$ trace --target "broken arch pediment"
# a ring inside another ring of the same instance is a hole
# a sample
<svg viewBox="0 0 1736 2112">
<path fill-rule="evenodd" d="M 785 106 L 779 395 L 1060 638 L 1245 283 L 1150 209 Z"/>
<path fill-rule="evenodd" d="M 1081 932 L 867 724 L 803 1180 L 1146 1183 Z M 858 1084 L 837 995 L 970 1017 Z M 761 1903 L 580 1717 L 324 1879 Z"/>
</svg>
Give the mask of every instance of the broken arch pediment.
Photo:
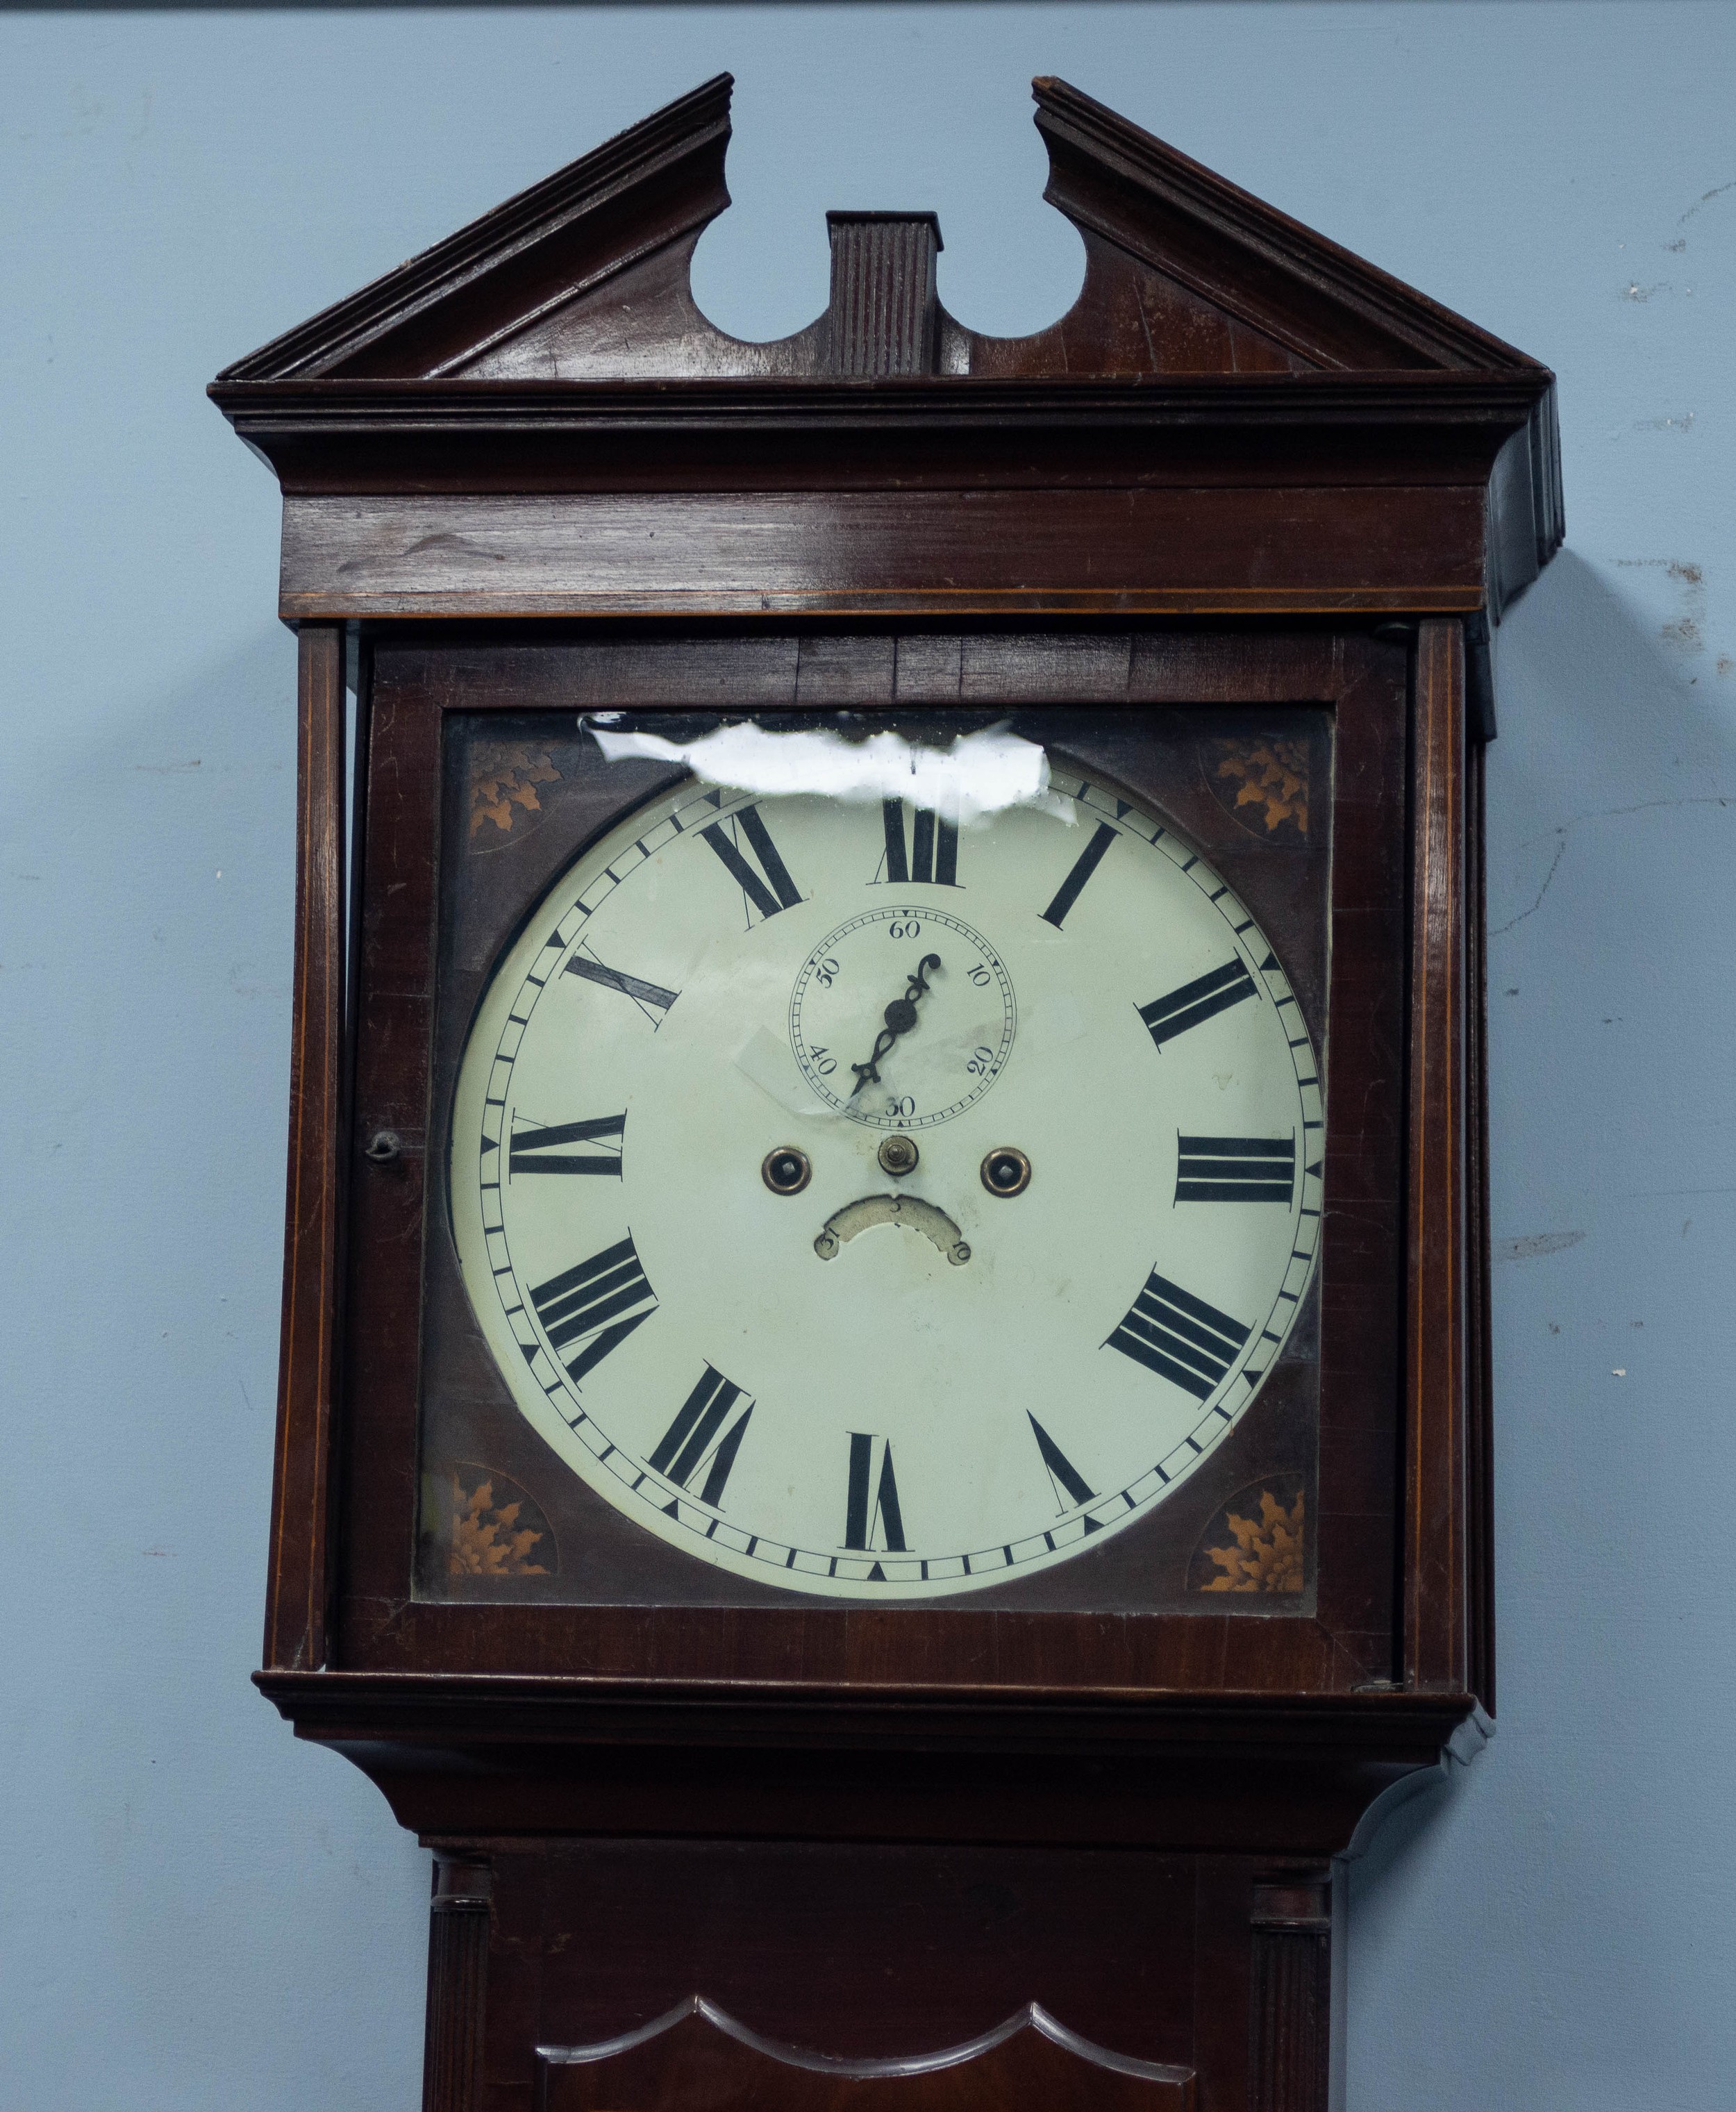
<svg viewBox="0 0 1736 2112">
<path fill-rule="evenodd" d="M 343 380 L 562 382 L 692 379 L 937 376 L 1018 379 L 1462 373 L 1543 376 L 1525 355 L 1220 178 L 1061 81 L 1039 78 L 1033 90 L 1051 164 L 1045 197 L 1079 230 L 1087 253 L 1084 284 L 1068 314 L 1034 336 L 1002 339 L 971 332 L 944 312 L 935 290 L 941 230 L 932 213 L 832 212 L 832 294 L 826 311 L 802 332 L 764 344 L 731 338 L 702 316 L 690 289 L 690 264 L 699 236 L 729 203 L 725 174 L 732 82 L 724 75 L 670 105 L 363 289 L 225 370 L 219 382 Z"/>
</svg>

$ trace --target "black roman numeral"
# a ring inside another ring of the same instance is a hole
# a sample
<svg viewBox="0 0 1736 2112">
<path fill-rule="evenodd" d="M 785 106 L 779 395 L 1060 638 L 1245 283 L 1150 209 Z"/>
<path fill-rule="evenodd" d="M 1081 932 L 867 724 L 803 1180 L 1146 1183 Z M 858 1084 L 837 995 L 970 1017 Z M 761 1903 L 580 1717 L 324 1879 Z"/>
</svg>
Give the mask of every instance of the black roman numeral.
<svg viewBox="0 0 1736 2112">
<path fill-rule="evenodd" d="M 726 1432 L 723 1427 L 743 1393 L 707 1363 L 702 1375 L 647 1462 L 654 1471 L 684 1490 L 702 1466 L 709 1464 L 698 1500 L 713 1508 L 719 1508 L 753 1408 L 751 1399 Z M 671 1515 L 677 1514 L 675 1503 L 666 1507 Z"/>
<path fill-rule="evenodd" d="M 898 885 L 920 882 L 957 887 L 957 830 L 956 823 L 922 808 L 914 808 L 911 834 L 907 853 L 902 800 L 888 799 L 882 802 L 884 840 L 884 876 L 885 883 Z"/>
<path fill-rule="evenodd" d="M 1058 930 L 1119 833 L 1107 824 L 1100 823 L 1042 917 Z"/>
<path fill-rule="evenodd" d="M 1029 1410 L 1026 1412 L 1045 1468 L 1055 1487 L 1059 1508 L 1064 1509 L 1090 1501 L 1095 1494 Z M 1066 1503 L 1059 1500 L 1064 1492 Z"/>
<path fill-rule="evenodd" d="M 1154 1270 L 1127 1316 L 1108 1340 L 1108 1343 L 1196 1397 L 1205 1400 L 1225 1377 L 1252 1331 L 1162 1277 Z"/>
<path fill-rule="evenodd" d="M 1295 1139 L 1291 1137 L 1272 1139 L 1179 1136 L 1175 1202 L 1278 1202 L 1288 1206 L 1294 1200 Z"/>
<path fill-rule="evenodd" d="M 566 972 L 607 989 L 616 990 L 630 998 L 657 1027 L 664 1016 L 679 994 L 606 966 L 593 957 L 577 952 L 566 963 Z"/>
<path fill-rule="evenodd" d="M 1216 1014 L 1257 994 L 1251 976 L 1239 956 L 1224 965 L 1138 1009 L 1157 1047 Z"/>
<path fill-rule="evenodd" d="M 877 1535 L 885 1552 L 907 1552 L 890 1445 L 870 1434 L 851 1433 L 845 1545 L 849 1550 L 866 1551 L 873 1546 Z M 877 1486 L 872 1472 L 875 1447 L 882 1451 Z"/>
<path fill-rule="evenodd" d="M 738 811 L 727 822 L 713 822 L 699 832 L 740 887 L 752 910 L 755 909 L 766 920 L 800 903 L 802 899 L 769 834 L 757 806 L 750 805 Z M 739 847 L 739 839 L 744 836 L 764 872 L 756 872 Z M 737 832 L 734 841 L 728 829 Z"/>
<path fill-rule="evenodd" d="M 619 1345 L 656 1309 L 656 1297 L 644 1275 L 630 1236 L 530 1290 L 529 1297 L 555 1351 L 589 1336 L 591 1339 L 564 1364 L 570 1377 L 577 1381 Z M 524 1350 L 528 1362 L 536 1354 L 534 1345 Z"/>
<path fill-rule="evenodd" d="M 509 1176 L 516 1177 L 525 1174 L 620 1175 L 625 1113 L 556 1125 L 540 1124 L 515 1113 L 509 1151 Z M 593 1143 L 602 1148 L 591 1151 L 566 1152 L 562 1146 Z"/>
</svg>

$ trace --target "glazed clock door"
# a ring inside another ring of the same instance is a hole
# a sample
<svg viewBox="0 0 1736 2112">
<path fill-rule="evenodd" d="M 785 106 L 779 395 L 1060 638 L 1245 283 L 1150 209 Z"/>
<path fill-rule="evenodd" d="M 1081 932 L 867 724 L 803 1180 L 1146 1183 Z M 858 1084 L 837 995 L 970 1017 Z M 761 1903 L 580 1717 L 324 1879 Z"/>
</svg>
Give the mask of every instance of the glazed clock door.
<svg viewBox="0 0 1736 2112">
<path fill-rule="evenodd" d="M 425 1405 L 422 1589 L 434 1595 L 633 1599 L 634 1569 L 656 1549 L 658 1597 L 762 1603 L 1129 1600 L 1306 1611 L 1325 1111 L 1322 1005 L 1329 734 L 1324 712 L 1290 711 L 1258 727 L 1184 713 L 1130 729 L 1162 762 L 1143 796 L 1102 765 L 1082 762 L 1059 735 L 1092 747 L 1084 721 L 1025 728 L 1034 789 L 998 800 L 730 789 L 695 768 L 616 759 L 570 717 L 451 717 L 447 797 L 471 801 L 449 890 L 475 974 L 447 976 L 448 1062 L 434 1082 L 444 1237 L 455 1289 L 432 1312 Z M 911 720 L 905 731 L 944 757 L 958 728 Z M 460 1298 L 468 1368 L 448 1349 Z"/>
</svg>

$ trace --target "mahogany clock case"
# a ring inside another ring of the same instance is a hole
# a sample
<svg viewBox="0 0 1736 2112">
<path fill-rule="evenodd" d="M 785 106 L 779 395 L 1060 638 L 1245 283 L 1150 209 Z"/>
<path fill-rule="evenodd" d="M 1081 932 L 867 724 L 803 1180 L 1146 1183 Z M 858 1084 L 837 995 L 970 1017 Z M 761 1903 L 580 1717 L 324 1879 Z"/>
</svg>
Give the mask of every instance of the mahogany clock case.
<svg viewBox="0 0 1736 2112">
<path fill-rule="evenodd" d="M 1341 1691 L 1393 1677 L 1402 1290 L 1402 1175 L 1407 648 L 1329 630 L 1235 635 L 1175 629 L 970 635 L 839 632 L 520 640 L 393 632 L 363 653 L 365 737 L 345 1358 L 337 1660 L 352 1669 L 630 1673 L 652 1655 L 673 1677 L 914 1680 L 1025 1684 Z M 577 717 L 589 708 L 688 733 L 751 709 L 763 726 L 895 726 L 929 740 L 1002 721 L 1125 791 L 1206 853 L 1273 940 L 1327 1067 L 1324 1248 L 1307 1313 L 1251 1408 L 1207 1463 L 1144 1519 L 1069 1563 L 943 1607 L 843 1607 L 754 1586 L 654 1541 L 588 1490 L 523 1421 L 487 1354 L 459 1277 L 446 1207 L 447 1111 L 465 1033 L 497 957 L 545 888 L 586 844 L 681 773 L 652 761 L 605 762 Z M 1209 1553 L 1261 1514 L 1262 1497 L 1300 1530 L 1306 1563 L 1292 1590 L 1227 1592 Z M 1249 796 L 1282 757 L 1290 794 Z M 369 1155 L 383 1131 L 402 1140 L 396 1157 Z"/>
<path fill-rule="evenodd" d="M 280 613 L 300 631 L 297 973 L 279 1438 L 262 1687 L 304 1736 L 348 1754 L 436 1853 L 425 2101 L 436 2112 L 527 2105 L 1152 2103 L 1308 2112 L 1325 2107 L 1330 1864 L 1382 1795 L 1479 1743 L 1493 1709 L 1483 1027 L 1482 743 L 1493 734 L 1488 631 L 1562 540 L 1554 379 L 1545 368 L 1054 80 L 1034 84 L 1052 203 L 1079 231 L 1087 275 L 1072 312 L 1029 339 L 980 338 L 938 303 L 933 215 L 834 214 L 827 312 L 776 346 L 743 345 L 711 328 L 691 295 L 693 247 L 728 200 L 729 81 L 704 86 L 225 372 L 212 394 L 284 490 Z M 1327 1064 L 1321 1249 L 1308 1326 L 1207 1471 L 1102 1550 L 957 1602 L 769 1602 L 606 1515 L 532 1436 L 477 1346 L 444 1216 L 445 1110 L 467 1020 L 515 921 L 662 766 L 597 764 L 576 717 L 596 711 L 937 727 L 1004 717 L 1175 822 L 1245 894 L 1293 980 Z M 1201 1591 L 1197 1564 L 1265 1496 L 1303 1523 L 1298 1591 Z M 1254 831 L 1202 761 L 1264 740 L 1306 763 L 1307 826 Z M 479 1541 L 528 1554 L 454 1573 L 456 1493 Z M 346 654 L 355 667 L 357 799 L 347 812 Z"/>
</svg>

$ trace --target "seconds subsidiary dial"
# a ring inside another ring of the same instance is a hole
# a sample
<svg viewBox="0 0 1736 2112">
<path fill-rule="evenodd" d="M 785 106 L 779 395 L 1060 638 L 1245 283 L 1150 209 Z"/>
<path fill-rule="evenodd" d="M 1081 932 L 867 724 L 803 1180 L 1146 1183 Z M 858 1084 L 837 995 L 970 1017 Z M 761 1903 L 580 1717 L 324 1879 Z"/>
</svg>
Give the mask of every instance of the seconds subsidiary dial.
<svg viewBox="0 0 1736 2112">
<path fill-rule="evenodd" d="M 829 934 L 811 953 L 798 976 L 790 1005 L 790 1043 L 802 1074 L 825 1104 L 850 1118 L 882 1129 L 921 1130 L 946 1122 L 978 1101 L 1000 1073 L 1012 1046 L 1016 1007 L 1008 972 L 993 947 L 959 917 L 914 899 L 865 912 Z M 926 947 L 905 990 L 885 1008 L 865 1061 L 847 1061 L 861 1033 L 861 995 L 918 944 Z M 945 941 L 951 965 L 932 949 Z M 889 1090 L 883 1067 L 900 1090 Z M 898 1041 L 911 1038 L 893 1061 Z"/>
<path fill-rule="evenodd" d="M 1103 785 L 1057 771 L 1062 808 L 1014 807 L 966 830 L 901 803 L 737 795 L 689 781 L 586 851 L 531 913 L 480 1004 L 461 1063 L 451 1127 L 451 1213 L 467 1290 L 496 1363 L 524 1414 L 570 1468 L 641 1527 L 699 1559 L 793 1592 L 881 1600 L 962 1594 L 1064 1561 L 1161 1504 L 1238 1421 L 1284 1345 L 1312 1276 L 1319 1233 L 1323 1108 L 1317 1057 L 1280 964 L 1248 912 L 1190 844 Z"/>
</svg>

